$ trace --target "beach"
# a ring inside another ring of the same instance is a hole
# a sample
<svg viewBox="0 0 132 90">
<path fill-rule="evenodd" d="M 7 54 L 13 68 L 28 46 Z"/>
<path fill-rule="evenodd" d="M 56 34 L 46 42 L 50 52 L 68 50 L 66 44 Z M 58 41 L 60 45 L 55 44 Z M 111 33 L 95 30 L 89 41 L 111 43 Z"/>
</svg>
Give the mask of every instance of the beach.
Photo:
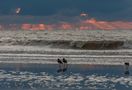
<svg viewBox="0 0 132 90">
<path fill-rule="evenodd" d="M 108 30 L 110 31 L 102 30 L 87 30 L 89 31 L 83 30 L 67 30 L 41 31 L 37 31 L 11 30 L 4 30 L 0 31 L 0 63 L 27 63 L 56 64 L 56 59 L 59 58 L 63 58 L 63 57 L 67 59 L 69 64 L 99 64 L 122 65 L 125 63 L 123 62 L 128 62 L 132 63 L 132 35 L 132 31 L 130 30 Z"/>
</svg>

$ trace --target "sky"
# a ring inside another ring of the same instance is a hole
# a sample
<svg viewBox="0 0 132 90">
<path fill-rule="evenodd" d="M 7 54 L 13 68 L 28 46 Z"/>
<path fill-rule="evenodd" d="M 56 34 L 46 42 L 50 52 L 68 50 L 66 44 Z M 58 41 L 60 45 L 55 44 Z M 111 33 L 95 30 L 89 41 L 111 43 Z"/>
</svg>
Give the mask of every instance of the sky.
<svg viewBox="0 0 132 90">
<path fill-rule="evenodd" d="M 19 15 L 23 15 L 40 16 L 60 15 L 65 15 L 70 17 L 71 16 L 76 16 L 80 14 L 81 13 L 86 13 L 92 17 L 94 17 L 98 19 L 118 20 L 132 20 L 132 0 L 0 0 L 0 15 L 11 15 L 15 14 L 15 12 L 17 8 L 21 8 Z"/>
</svg>

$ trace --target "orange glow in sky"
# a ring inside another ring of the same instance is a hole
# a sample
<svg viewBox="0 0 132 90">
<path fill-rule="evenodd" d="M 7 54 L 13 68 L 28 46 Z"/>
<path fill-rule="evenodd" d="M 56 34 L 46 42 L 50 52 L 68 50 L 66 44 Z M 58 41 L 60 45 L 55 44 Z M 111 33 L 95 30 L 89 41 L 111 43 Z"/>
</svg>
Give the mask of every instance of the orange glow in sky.
<svg viewBox="0 0 132 90">
<path fill-rule="evenodd" d="M 9 29 L 13 29 L 18 30 L 16 29 L 20 30 L 18 29 L 25 30 L 132 30 L 132 22 L 118 21 L 99 21 L 93 18 L 91 19 L 87 19 L 79 22 L 71 23 L 65 22 L 61 23 L 47 24 L 43 23 L 37 24 L 31 24 L 29 23 L 25 24 L 27 23 L 19 24 L 8 24 L 10 25 L 4 24 L 0 25 L 0 30 Z"/>
</svg>

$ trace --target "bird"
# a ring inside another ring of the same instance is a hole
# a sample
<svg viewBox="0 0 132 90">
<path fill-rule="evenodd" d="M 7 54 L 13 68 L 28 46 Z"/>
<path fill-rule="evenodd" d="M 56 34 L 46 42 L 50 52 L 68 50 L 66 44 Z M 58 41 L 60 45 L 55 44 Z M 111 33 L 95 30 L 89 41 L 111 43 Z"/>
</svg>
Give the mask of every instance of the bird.
<svg viewBox="0 0 132 90">
<path fill-rule="evenodd" d="M 58 57 L 57 61 L 59 64 L 63 64 L 63 63 Z"/>
<path fill-rule="evenodd" d="M 59 65 L 59 70 L 56 71 L 58 72 L 62 72 L 63 67 L 63 63 L 61 59 L 58 58 L 57 61 Z"/>
<path fill-rule="evenodd" d="M 63 59 L 63 63 L 67 64 L 67 61 L 64 57 Z"/>
<path fill-rule="evenodd" d="M 62 59 L 64 67 L 63 65 L 64 72 L 65 70 L 66 72 L 68 65 L 67 64 L 67 60 L 64 58 Z"/>
<path fill-rule="evenodd" d="M 128 75 L 130 74 L 129 69 L 129 62 L 125 62 L 124 65 L 125 63 L 125 70 L 124 74 L 127 75 Z"/>
<path fill-rule="evenodd" d="M 129 62 L 125 62 L 125 65 L 128 66 L 129 66 Z"/>
<path fill-rule="evenodd" d="M 57 71 L 58 73 L 67 71 L 67 60 L 65 58 L 59 59 L 58 57 L 57 61 L 59 65 L 59 69 Z"/>
</svg>

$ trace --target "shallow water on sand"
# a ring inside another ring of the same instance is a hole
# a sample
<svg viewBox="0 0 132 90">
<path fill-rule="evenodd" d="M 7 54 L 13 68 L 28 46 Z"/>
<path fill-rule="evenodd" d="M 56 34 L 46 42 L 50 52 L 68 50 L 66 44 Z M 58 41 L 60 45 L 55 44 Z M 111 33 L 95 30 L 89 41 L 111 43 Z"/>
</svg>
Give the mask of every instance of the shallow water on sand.
<svg viewBox="0 0 132 90">
<path fill-rule="evenodd" d="M 68 67 L 63 73 L 60 69 L 60 73 L 59 71 L 58 73 L 59 65 L 55 64 L 51 65 L 45 64 L 0 64 L 0 89 L 3 90 L 79 90 L 77 89 L 85 90 L 89 89 L 100 90 L 131 90 L 132 88 L 132 66 L 129 67 L 129 73 L 125 74 L 125 69 L 123 65 L 122 66 L 102 65 L 68 65 Z"/>
</svg>

